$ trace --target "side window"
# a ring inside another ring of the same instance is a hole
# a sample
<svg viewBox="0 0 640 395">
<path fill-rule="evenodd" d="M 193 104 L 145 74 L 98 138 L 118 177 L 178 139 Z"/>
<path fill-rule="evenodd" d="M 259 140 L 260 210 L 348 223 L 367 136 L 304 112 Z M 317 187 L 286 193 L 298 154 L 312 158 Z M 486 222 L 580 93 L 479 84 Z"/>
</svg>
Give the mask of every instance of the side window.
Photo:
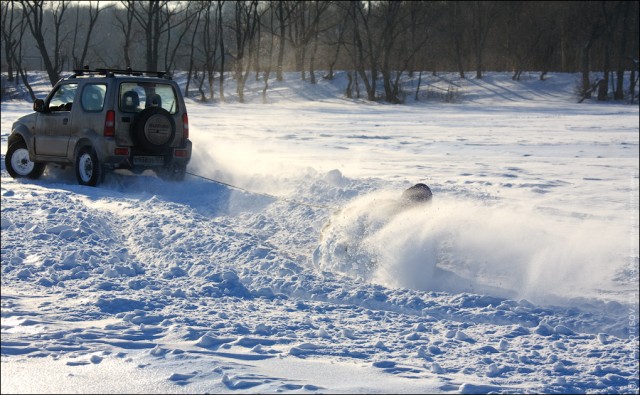
<svg viewBox="0 0 640 395">
<path fill-rule="evenodd" d="M 78 85 L 77 83 L 72 83 L 59 86 L 57 90 L 54 93 L 49 102 L 48 107 L 50 111 L 70 111 L 73 104 Z"/>
<path fill-rule="evenodd" d="M 86 84 L 82 91 L 81 100 L 81 104 L 84 111 L 91 112 L 99 112 L 103 110 L 104 104 L 106 88 L 107 88 L 105 84 Z"/>
</svg>

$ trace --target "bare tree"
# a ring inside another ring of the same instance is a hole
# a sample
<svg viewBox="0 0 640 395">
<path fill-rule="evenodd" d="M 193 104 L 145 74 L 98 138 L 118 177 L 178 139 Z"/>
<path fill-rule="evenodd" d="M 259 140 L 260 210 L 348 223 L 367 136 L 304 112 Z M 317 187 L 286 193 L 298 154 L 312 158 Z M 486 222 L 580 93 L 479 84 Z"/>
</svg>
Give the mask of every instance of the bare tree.
<svg viewBox="0 0 640 395">
<path fill-rule="evenodd" d="M 224 90 L 225 60 L 226 55 L 225 48 L 224 40 L 223 21 L 223 12 L 222 12 L 225 1 L 223 0 L 217 0 L 217 17 L 218 35 L 218 39 L 220 51 L 220 59 L 219 82 L 219 88 L 220 100 L 224 102 L 225 101 Z"/>
<path fill-rule="evenodd" d="M 422 70 L 431 70 L 433 75 L 436 76 L 436 70 L 445 70 L 459 73 L 461 78 L 465 78 L 465 63 L 464 55 L 469 52 L 466 47 L 465 34 L 467 23 L 461 8 L 462 2 L 426 2 L 426 24 L 425 29 L 428 40 L 424 45 L 424 50 L 417 53 L 415 58 L 416 62 L 415 68 Z"/>
<path fill-rule="evenodd" d="M 499 27 L 504 33 L 504 51 L 506 55 L 508 69 L 513 72 L 512 80 L 520 80 L 521 75 L 524 71 L 532 69 L 536 63 L 536 58 L 545 58 L 549 61 L 555 50 L 558 37 L 556 29 L 557 21 L 552 19 L 553 15 L 549 16 L 547 10 L 543 11 L 533 2 L 510 2 L 505 6 L 500 19 L 504 21 Z M 541 79 L 547 74 L 543 71 L 541 75 Z M 542 64 L 541 69 L 548 67 Z"/>
<path fill-rule="evenodd" d="M 195 40 L 198 32 L 198 28 L 200 23 L 200 17 L 202 13 L 205 9 L 208 3 L 203 2 L 199 2 L 195 12 L 196 12 L 195 19 L 195 25 L 192 31 L 191 39 L 189 49 L 190 53 L 189 58 L 189 62 L 187 78 L 185 86 L 184 96 L 189 98 L 189 87 L 192 77 L 194 69 L 194 60 Z"/>
<path fill-rule="evenodd" d="M 31 1 L 21 0 L 24 13 L 24 19 L 26 20 L 31 33 L 36 42 L 37 47 L 40 53 L 52 87 L 59 80 L 63 65 L 63 58 L 61 55 L 61 42 L 67 37 L 60 37 L 65 12 L 68 6 L 68 2 L 63 0 L 57 2 L 53 5 L 51 10 L 53 18 L 54 32 L 54 39 L 52 49 L 49 45 L 45 40 L 46 31 L 44 27 L 44 1 L 40 0 Z M 53 59 L 52 59 L 48 48 L 51 48 L 53 53 Z"/>
<path fill-rule="evenodd" d="M 638 36 L 638 1 L 556 2 L 506 2 L 488 1 L 454 2 L 355 0 L 338 2 L 314 0 L 248 1 L 173 2 L 168 0 L 122 0 L 115 8 L 112 2 L 85 2 L 29 0 L 1 1 L 3 67 L 10 79 L 18 71 L 13 54 L 26 53 L 34 43 L 52 84 L 58 80 L 65 66 L 81 66 L 86 63 L 123 64 L 127 67 L 154 69 L 160 68 L 189 70 L 189 86 L 193 89 L 196 68 L 206 95 L 213 97 L 214 85 L 219 84 L 219 99 L 224 100 L 225 67 L 230 63 L 243 91 L 247 72 L 259 79 L 273 72 L 281 82 L 289 60 L 303 78 L 315 83 L 317 70 L 327 70 L 325 78 L 331 78 L 336 68 L 344 69 L 350 79 L 345 94 L 359 96 L 361 86 L 368 100 L 383 98 L 396 103 L 402 99 L 400 80 L 407 72 L 430 70 L 455 70 L 464 78 L 466 69 L 475 69 L 478 79 L 487 70 L 512 71 L 515 80 L 526 70 L 539 70 L 541 80 L 548 71 L 581 72 L 580 88 L 584 98 L 597 94 L 601 98 L 624 99 L 629 82 L 635 84 L 636 69 L 629 59 L 637 60 Z M 26 29 L 21 52 L 17 38 L 17 25 Z M 24 24 L 19 24 L 16 12 L 20 12 Z M 112 40 L 114 29 L 122 39 Z M 589 75 L 598 70 L 598 82 Z M 205 4 L 211 9 L 205 19 Z"/>
<path fill-rule="evenodd" d="M 352 53 L 354 60 L 354 67 L 355 71 L 360 77 L 365 85 L 368 100 L 372 101 L 376 100 L 376 92 L 378 73 L 378 61 L 380 52 L 381 42 L 379 35 L 374 28 L 375 24 L 373 11 L 374 5 L 370 0 L 366 4 L 358 1 L 350 1 L 348 10 L 353 27 L 352 31 L 354 48 Z"/>
<path fill-rule="evenodd" d="M 89 15 L 87 31 L 86 33 L 81 55 L 78 57 L 75 52 L 78 33 L 82 24 L 79 23 L 80 20 L 81 8 L 80 4 L 76 8 L 76 23 L 71 51 L 72 56 L 74 63 L 74 67 L 79 68 L 84 66 L 92 34 L 99 16 L 101 12 L 114 6 L 113 4 L 108 5 L 105 7 L 101 7 L 97 1 L 94 8 L 93 1 L 88 1 L 88 15 Z"/>
<path fill-rule="evenodd" d="M 577 37 L 580 50 L 580 69 L 582 76 L 582 87 L 581 95 L 583 100 L 590 97 L 594 89 L 590 80 L 591 60 L 591 50 L 596 41 L 604 32 L 604 24 L 602 20 L 602 14 L 599 9 L 600 5 L 596 2 L 587 2 L 574 5 L 571 7 L 574 14 L 574 23 L 578 30 Z"/>
<path fill-rule="evenodd" d="M 408 70 L 417 52 L 423 49 L 428 37 L 426 30 L 426 20 L 427 14 L 426 3 L 418 2 L 402 2 L 390 1 L 386 5 L 382 19 L 382 58 L 381 71 L 385 93 L 385 100 L 394 103 L 401 103 L 399 95 L 400 81 L 401 74 Z M 422 32 L 418 38 L 418 31 Z M 392 77 L 395 72 L 395 78 Z"/>
<path fill-rule="evenodd" d="M 313 13 L 314 15 L 312 19 L 307 46 L 312 40 L 313 44 L 310 50 L 309 64 L 310 83 L 315 84 L 316 83 L 315 72 L 315 64 L 319 41 L 319 34 L 327 30 L 331 25 L 321 26 L 322 17 L 329 8 L 330 2 L 317 0 L 314 2 Z"/>
<path fill-rule="evenodd" d="M 277 5 L 275 10 L 278 21 L 278 42 L 279 46 L 278 51 L 278 57 L 276 69 L 276 77 L 277 81 L 283 81 L 283 68 L 286 36 L 285 36 L 287 24 L 289 20 L 292 10 L 296 7 L 288 5 L 292 2 L 282 0 L 277 2 Z"/>
<path fill-rule="evenodd" d="M 288 38 L 294 51 L 295 65 L 296 70 L 301 72 L 301 79 L 306 80 L 305 62 L 309 53 L 310 62 L 309 63 L 310 72 L 313 73 L 312 69 L 315 67 L 315 56 L 317 49 L 320 19 L 329 7 L 330 3 L 325 1 L 314 0 L 316 1 L 301 1 L 293 3 L 291 10 Z M 311 75 L 311 82 L 315 84 L 315 75 Z"/>
<path fill-rule="evenodd" d="M 333 55 L 330 60 L 328 66 L 328 73 L 323 77 L 330 80 L 334 78 L 334 69 L 339 57 L 341 48 L 345 47 L 345 33 L 348 27 L 349 16 L 343 7 L 336 6 L 331 9 L 331 14 L 329 15 L 329 19 L 334 21 L 334 23 L 330 25 L 325 34 L 325 45 L 333 49 Z"/>
<path fill-rule="evenodd" d="M 23 44 L 23 38 L 25 35 L 27 25 L 21 17 L 16 25 L 13 33 L 16 33 L 18 39 L 11 41 L 16 45 L 11 45 L 9 48 L 11 52 L 9 58 L 13 62 L 18 74 L 19 74 L 22 82 L 27 89 L 31 99 L 33 102 L 36 98 L 35 94 L 30 84 L 29 84 L 27 72 L 22 63 L 23 59 L 22 52 Z M 11 13 L 14 9 L 12 6 Z"/>
<path fill-rule="evenodd" d="M 452 23 L 453 27 L 452 32 L 454 40 L 455 48 L 455 61 L 461 78 L 465 78 L 464 70 L 463 53 L 463 36 L 464 31 L 463 29 L 465 25 L 463 18 L 464 14 L 460 7 L 460 3 L 456 1 L 453 5 L 453 14 Z"/>
<path fill-rule="evenodd" d="M 165 12 L 165 16 L 169 22 L 166 30 L 167 34 L 166 42 L 165 61 L 165 70 L 169 71 L 174 69 L 177 51 L 183 46 L 182 42 L 185 36 L 189 31 L 191 25 L 195 18 L 199 17 L 200 13 L 200 6 L 199 2 L 188 2 L 184 10 L 178 8 L 171 10 L 168 4 L 164 7 Z M 184 26 L 177 39 L 173 44 L 173 49 L 171 49 L 172 40 L 171 39 L 171 31 L 184 24 Z M 177 19 L 176 24 L 172 25 L 170 20 Z M 184 17 L 180 18 L 181 13 L 184 12 Z"/>
<path fill-rule="evenodd" d="M 636 51 L 633 55 L 629 55 L 627 58 L 631 67 L 631 71 L 629 74 L 629 81 L 628 94 L 630 99 L 629 101 L 632 105 L 635 101 L 636 96 L 636 87 L 638 82 L 639 64 L 638 55 Z M 635 1 L 632 6 L 632 11 L 633 18 L 631 22 L 632 30 L 629 35 L 632 42 L 631 47 L 634 48 L 638 48 L 639 28 L 640 23 L 639 22 L 640 17 L 639 6 L 639 2 Z"/>
<path fill-rule="evenodd" d="M 125 68 L 133 68 L 130 55 L 130 51 L 133 37 L 133 26 L 135 10 L 135 2 L 131 1 L 122 1 L 123 5 L 125 5 L 126 9 L 126 20 L 120 17 L 119 13 L 116 13 L 115 19 L 116 19 L 121 30 L 123 34 L 124 43 L 123 46 L 123 52 L 125 64 Z"/>
<path fill-rule="evenodd" d="M 285 36 L 286 28 L 285 21 L 288 17 L 285 17 L 285 1 L 278 1 L 276 8 L 276 13 L 278 20 L 279 31 L 278 40 L 279 47 L 278 52 L 276 71 L 276 77 L 277 81 L 283 81 L 283 69 L 285 41 Z"/>
<path fill-rule="evenodd" d="M 611 56 L 613 36 L 620 16 L 621 16 L 622 2 L 613 2 L 609 3 L 604 1 L 600 1 L 603 24 L 603 37 L 604 41 L 603 60 L 603 77 L 598 86 L 597 101 L 605 101 L 608 99 L 609 81 L 609 74 L 611 70 Z"/>
<path fill-rule="evenodd" d="M 217 24 L 218 19 L 213 16 L 212 12 L 217 14 L 217 10 L 213 10 L 214 5 L 214 1 L 207 1 L 204 9 L 203 42 L 204 64 L 204 68 L 207 74 L 209 93 L 209 100 L 214 100 L 215 61 L 218 48 L 218 38 L 219 30 Z"/>
<path fill-rule="evenodd" d="M 301 79 L 305 80 L 304 62 L 306 47 L 304 44 L 305 39 L 304 37 L 306 30 L 307 20 L 309 13 L 307 8 L 309 3 L 302 1 L 294 1 L 285 3 L 289 8 L 290 22 L 288 32 L 288 39 L 293 50 L 295 62 L 295 70 L 301 72 Z"/>
<path fill-rule="evenodd" d="M 235 1 L 235 24 L 232 29 L 235 35 L 235 40 L 236 44 L 235 51 L 235 68 L 236 90 L 239 102 L 244 103 L 244 90 L 247 78 L 250 72 L 251 58 L 255 43 L 257 28 L 259 23 L 258 1 L 253 0 L 249 1 Z"/>
<path fill-rule="evenodd" d="M 619 43 L 616 70 L 616 84 L 614 92 L 614 100 L 620 100 L 624 99 L 624 75 L 627 53 L 627 39 L 630 29 L 629 24 L 631 18 L 629 14 L 631 10 L 632 4 L 631 2 L 624 2 L 621 6 L 622 18 L 623 18 L 621 31 L 618 43 Z"/>
<path fill-rule="evenodd" d="M 380 70 L 382 75 L 386 100 L 395 103 L 399 102 L 397 95 L 397 84 L 395 88 L 392 85 L 392 69 L 398 64 L 392 64 L 392 59 L 396 54 L 394 50 L 398 38 L 401 32 L 402 25 L 407 22 L 405 18 L 406 14 L 403 14 L 402 2 L 394 1 L 385 1 L 381 8 L 381 24 L 382 28 L 381 39 L 382 43 L 381 50 L 382 61 Z"/>
<path fill-rule="evenodd" d="M 18 13 L 22 14 L 22 10 L 15 10 L 16 2 L 0 2 L 0 11 L 2 24 L 1 25 L 1 31 L 7 66 L 8 82 L 14 82 L 14 76 L 13 67 L 16 60 L 12 57 L 16 48 L 21 41 L 21 40 L 16 39 L 17 32 L 19 32 L 22 25 L 22 19 Z"/>
<path fill-rule="evenodd" d="M 269 13 L 268 17 L 262 18 L 269 24 L 264 27 L 268 28 L 268 43 L 263 55 L 266 57 L 267 61 L 263 73 L 263 77 L 264 85 L 262 93 L 263 103 L 267 103 L 266 93 L 269 86 L 269 79 L 272 68 L 272 61 L 274 46 L 274 39 L 276 35 L 275 29 L 276 13 L 276 5 L 274 1 L 270 1 L 266 10 L 264 11 Z"/>
<path fill-rule="evenodd" d="M 145 34 L 146 60 L 146 70 L 157 70 L 159 57 L 159 49 L 160 39 L 165 27 L 169 24 L 169 20 L 174 11 L 162 12 L 167 5 L 168 1 L 152 0 L 136 3 L 136 1 L 131 0 L 122 2 L 131 13 Z"/>
<path fill-rule="evenodd" d="M 476 65 L 476 78 L 481 79 L 484 66 L 484 55 L 488 34 L 491 27 L 492 14 L 491 13 L 492 8 L 490 2 L 480 1 L 473 1 L 471 4 L 472 15 L 471 22 L 472 39 L 471 41 L 474 52 Z"/>
</svg>

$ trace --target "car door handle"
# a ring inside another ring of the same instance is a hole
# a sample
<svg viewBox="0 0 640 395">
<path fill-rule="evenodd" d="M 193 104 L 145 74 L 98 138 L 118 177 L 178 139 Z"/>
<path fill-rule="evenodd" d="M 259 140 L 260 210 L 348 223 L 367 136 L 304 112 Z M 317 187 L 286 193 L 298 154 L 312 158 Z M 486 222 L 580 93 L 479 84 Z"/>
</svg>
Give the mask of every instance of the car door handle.
<svg viewBox="0 0 640 395">
<path fill-rule="evenodd" d="M 63 118 L 63 125 L 67 125 L 68 123 L 68 118 Z"/>
</svg>

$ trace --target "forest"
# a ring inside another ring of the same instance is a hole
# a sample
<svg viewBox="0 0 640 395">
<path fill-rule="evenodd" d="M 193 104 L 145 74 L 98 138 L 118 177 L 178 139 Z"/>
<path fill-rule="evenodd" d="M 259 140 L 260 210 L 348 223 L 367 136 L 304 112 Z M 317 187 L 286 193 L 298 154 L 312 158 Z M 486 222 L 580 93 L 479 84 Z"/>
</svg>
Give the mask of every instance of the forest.
<svg viewBox="0 0 640 395">
<path fill-rule="evenodd" d="M 188 73 L 185 96 L 197 94 L 202 101 L 225 100 L 224 79 L 234 78 L 237 98 L 242 103 L 247 78 L 263 79 L 267 91 L 269 78 L 283 79 L 284 72 L 296 72 L 299 78 L 313 84 L 320 78 L 331 78 L 337 69 L 348 74 L 347 98 L 357 88 L 367 100 L 400 103 L 400 77 L 425 73 L 456 72 L 463 78 L 482 78 L 487 71 L 509 72 L 515 81 L 525 72 L 537 72 L 542 80 L 548 72 L 580 73 L 580 96 L 604 101 L 625 99 L 635 88 L 638 79 L 639 29 L 639 1 L 383 1 L 231 1 L 219 0 L 197 1 L 23 1 L 1 1 L 2 45 L 2 84 L 28 84 L 28 72 L 44 70 L 53 86 L 68 71 L 85 67 L 144 70 L 181 71 Z"/>
</svg>

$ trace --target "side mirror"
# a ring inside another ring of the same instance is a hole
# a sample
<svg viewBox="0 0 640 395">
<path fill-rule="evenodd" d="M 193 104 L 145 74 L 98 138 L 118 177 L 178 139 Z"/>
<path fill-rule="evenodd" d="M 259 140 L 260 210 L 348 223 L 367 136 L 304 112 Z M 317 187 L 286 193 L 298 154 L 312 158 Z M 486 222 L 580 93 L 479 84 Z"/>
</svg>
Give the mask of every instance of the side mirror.
<svg viewBox="0 0 640 395">
<path fill-rule="evenodd" d="M 37 112 L 44 112 L 45 110 L 45 104 L 43 99 L 36 99 L 33 104 L 33 110 Z"/>
</svg>

